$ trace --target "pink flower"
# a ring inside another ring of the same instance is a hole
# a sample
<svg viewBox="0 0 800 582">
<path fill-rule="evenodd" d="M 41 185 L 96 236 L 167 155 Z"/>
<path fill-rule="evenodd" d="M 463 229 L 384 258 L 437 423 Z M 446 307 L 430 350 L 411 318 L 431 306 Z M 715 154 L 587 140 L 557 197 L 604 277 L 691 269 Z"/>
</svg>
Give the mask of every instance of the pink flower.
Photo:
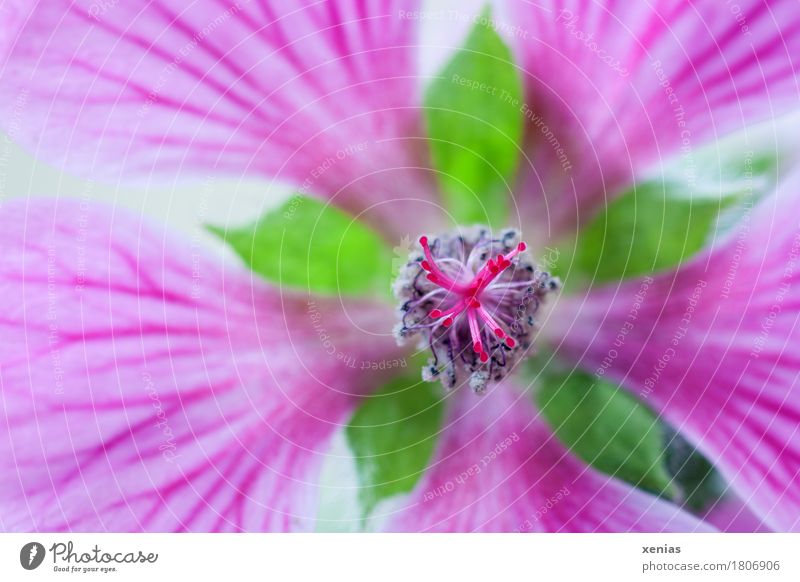
<svg viewBox="0 0 800 582">
<path fill-rule="evenodd" d="M 0 209 L 0 286 L 6 307 L 0 319 L 0 457 L 7 469 L 0 478 L 0 527 L 5 530 L 216 531 L 313 530 L 321 488 L 319 474 L 334 432 L 392 372 L 355 369 L 331 356 L 309 318 L 310 299 L 339 350 L 370 362 L 405 356 L 389 333 L 395 319 L 391 303 L 375 300 L 313 297 L 266 284 L 246 269 L 129 212 L 79 200 L 13 199 Z M 375 226 L 390 242 L 447 229 L 425 145 L 416 59 L 421 8 L 415 1 L 268 2 L 119 3 L 86 1 L 36 4 L 13 1 L 0 7 L 0 118 L 16 139 L 42 159 L 96 180 L 125 181 L 196 179 L 210 172 L 253 176 L 302 186 L 314 174 L 309 191 Z M 692 3 L 665 1 L 635 7 L 595 2 L 568 9 L 555 1 L 538 8 L 519 0 L 498 7 L 523 74 L 527 103 L 536 103 L 539 118 L 528 117 L 525 159 L 515 191 L 522 231 L 531 246 L 576 227 L 660 160 L 681 150 L 796 106 L 800 16 L 793 2 L 739 1 L 748 29 L 721 2 L 703 0 Z M 575 364 L 605 374 L 648 403 L 711 460 L 758 524 L 777 530 L 800 529 L 800 401 L 798 391 L 798 227 L 795 214 L 800 178 L 795 175 L 758 206 L 740 229 L 674 271 L 655 276 L 637 308 L 639 316 L 610 362 L 604 362 L 643 284 L 639 279 L 548 299 L 542 338 Z M 701 531 L 733 524 L 734 518 L 701 520 L 673 504 L 584 465 L 551 434 L 521 381 L 504 377 L 479 398 L 465 388 L 442 394 L 448 412 L 428 470 L 385 522 L 386 530 L 509 531 Z M 319 162 L 363 140 L 369 143 L 368 155 L 354 155 L 316 176 Z M 511 439 L 487 468 L 447 491 L 480 455 Z M 541 121 L 556 131 L 573 167 L 568 174 Z M 464 303 L 465 318 L 497 326 Z M 687 300 L 698 296 L 686 326 Z M 587 33 L 603 38 L 602 55 Z"/>
</svg>

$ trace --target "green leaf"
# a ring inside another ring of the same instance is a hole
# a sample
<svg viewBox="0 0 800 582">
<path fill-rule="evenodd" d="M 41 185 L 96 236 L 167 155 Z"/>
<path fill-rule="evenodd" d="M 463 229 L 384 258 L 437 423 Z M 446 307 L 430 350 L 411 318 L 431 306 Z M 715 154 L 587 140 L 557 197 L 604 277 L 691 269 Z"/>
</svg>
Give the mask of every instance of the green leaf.
<svg viewBox="0 0 800 582">
<path fill-rule="evenodd" d="M 208 226 L 209 230 L 217 235 L 230 245 L 252 270 L 267 279 L 282 285 L 324 294 L 388 294 L 391 282 L 392 256 L 388 247 L 377 233 L 338 209 L 313 198 L 298 195 L 293 197 L 282 206 L 266 213 L 256 223 L 240 228 L 225 229 L 217 226 Z"/>
<path fill-rule="evenodd" d="M 393 496 L 411 491 L 426 467 L 432 454 L 442 419 L 442 403 L 435 384 L 421 382 L 418 378 L 402 377 L 395 379 L 371 397 L 366 399 L 355 413 L 346 429 L 347 440 L 356 458 L 357 472 L 361 488 L 359 498 L 365 518 L 379 502 Z"/>
<path fill-rule="evenodd" d="M 544 415 L 561 441 L 583 460 L 599 470 L 659 495 L 671 496 L 673 492 L 670 475 L 666 469 L 665 444 L 662 425 L 646 407 L 614 385 L 582 371 L 556 371 L 549 369 L 538 374 L 539 386 L 537 401 Z"/>
<path fill-rule="evenodd" d="M 572 266 L 578 274 L 595 282 L 605 282 L 652 273 L 677 265 L 704 247 L 713 231 L 720 212 L 734 202 L 734 197 L 688 199 L 673 195 L 668 185 L 655 181 L 641 184 L 614 201 L 584 230 L 578 235 Z"/>
<path fill-rule="evenodd" d="M 757 153 L 739 137 L 735 137 L 699 151 L 689 158 L 682 157 L 666 168 L 663 177 L 638 184 L 612 202 L 581 231 L 573 241 L 560 246 L 561 259 L 555 273 L 561 276 L 568 288 L 578 284 L 605 282 L 649 274 L 679 265 L 737 224 L 743 215 L 776 183 L 782 154 L 776 151 L 761 151 Z"/>
<path fill-rule="evenodd" d="M 427 90 L 424 101 L 431 154 L 436 167 L 441 171 L 440 180 L 448 208 L 458 223 L 488 223 L 494 226 L 505 226 L 508 209 L 508 180 L 516 170 L 523 127 L 522 100 L 522 86 L 509 49 L 491 26 L 488 9 L 472 30 L 465 43 Z"/>
<path fill-rule="evenodd" d="M 679 433 L 668 427 L 665 431 L 668 445 L 666 452 L 666 467 L 673 476 L 673 481 L 680 492 L 680 501 L 694 511 L 699 512 L 707 509 L 723 497 L 727 489 L 727 485 L 720 475 L 710 462 L 685 439 Z"/>
</svg>

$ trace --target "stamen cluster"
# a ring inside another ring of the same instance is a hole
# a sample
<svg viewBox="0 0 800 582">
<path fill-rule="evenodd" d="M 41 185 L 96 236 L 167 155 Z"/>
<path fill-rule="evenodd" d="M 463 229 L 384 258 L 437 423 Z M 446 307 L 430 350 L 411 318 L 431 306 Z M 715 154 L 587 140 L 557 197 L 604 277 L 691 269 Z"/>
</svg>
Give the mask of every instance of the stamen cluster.
<svg viewBox="0 0 800 582">
<path fill-rule="evenodd" d="M 420 349 L 430 349 L 432 356 L 423 371 L 423 378 L 430 381 L 438 379 L 450 390 L 467 378 L 473 390 L 483 392 L 490 381 L 500 381 L 521 357 L 531 353 L 532 336 L 536 326 L 534 316 L 544 296 L 559 287 L 559 282 L 548 273 L 537 269 L 517 231 L 512 229 L 504 230 L 498 238 L 493 238 L 489 229 L 484 227 L 473 227 L 462 232 L 444 234 L 437 237 L 422 236 L 419 240 L 421 252 L 415 249 L 400 272 L 395 285 L 395 294 L 400 302 L 398 310 L 399 322 L 395 329 L 395 335 L 400 343 L 413 336 L 421 336 Z"/>
</svg>

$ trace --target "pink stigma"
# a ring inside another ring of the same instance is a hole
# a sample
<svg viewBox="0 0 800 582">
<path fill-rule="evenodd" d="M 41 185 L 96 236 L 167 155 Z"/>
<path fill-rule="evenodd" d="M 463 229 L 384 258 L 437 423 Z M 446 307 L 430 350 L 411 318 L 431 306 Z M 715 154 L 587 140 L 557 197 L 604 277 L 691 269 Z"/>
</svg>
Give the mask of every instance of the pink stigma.
<svg viewBox="0 0 800 582">
<path fill-rule="evenodd" d="M 477 393 L 484 392 L 489 384 L 499 382 L 514 369 L 515 364 L 532 353 L 532 343 L 537 323 L 535 317 L 540 304 L 548 294 L 558 289 L 560 283 L 547 272 L 538 268 L 527 251 L 527 245 L 519 240 L 519 232 L 513 229 L 505 229 L 495 234 L 487 227 L 476 225 L 433 236 L 420 236 L 418 247 L 411 250 L 408 261 L 400 268 L 393 291 L 398 300 L 397 321 L 394 331 L 399 343 L 404 344 L 408 338 L 418 337 L 420 349 L 429 348 L 430 356 L 422 371 L 423 380 L 440 380 L 446 388 L 453 389 L 465 382 Z"/>
<path fill-rule="evenodd" d="M 483 348 L 482 335 L 490 333 L 500 340 L 504 340 L 508 347 L 513 348 L 516 343 L 482 305 L 480 299 L 492 282 L 512 264 L 512 259 L 527 248 L 526 243 L 521 242 L 506 256 L 498 255 L 496 259 L 489 259 L 483 268 L 468 281 L 457 280 L 451 276 L 446 275 L 437 263 L 429 246 L 427 236 L 421 236 L 419 242 L 426 258 L 421 263 L 422 268 L 429 273 L 427 279 L 456 298 L 456 305 L 446 311 L 436 308 L 428 313 L 432 319 L 444 320 L 436 323 L 448 327 L 452 326 L 460 316 L 465 315 L 468 321 L 474 351 L 479 354 L 481 362 L 487 362 L 490 356 Z"/>
</svg>

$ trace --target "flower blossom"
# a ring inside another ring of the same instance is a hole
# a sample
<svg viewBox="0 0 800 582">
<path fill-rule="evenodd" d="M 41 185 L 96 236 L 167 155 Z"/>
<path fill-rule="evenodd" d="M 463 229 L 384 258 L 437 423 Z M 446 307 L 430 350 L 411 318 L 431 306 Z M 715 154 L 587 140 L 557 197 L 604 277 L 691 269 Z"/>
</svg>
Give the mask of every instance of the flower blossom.
<svg viewBox="0 0 800 582">
<path fill-rule="evenodd" d="M 85 200 L 54 198 L 5 199 L 0 210 L 0 286 L 6 307 L 0 321 L 0 455 L 7 469 L 0 478 L 0 528 L 15 531 L 288 531 L 326 529 L 318 522 L 323 468 L 336 433 L 398 373 L 384 366 L 352 366 L 335 353 L 369 364 L 409 358 L 421 340 L 425 380 L 434 380 L 444 418 L 424 470 L 380 517 L 386 531 L 696 531 L 734 528 L 743 515 L 757 528 L 785 531 L 800 529 L 800 372 L 797 292 L 800 228 L 796 216 L 800 176 L 791 174 L 736 227 L 682 264 L 653 274 L 566 293 L 538 260 L 547 242 L 572 234 L 661 161 L 798 106 L 799 14 L 793 1 L 740 0 L 749 38 L 723 2 L 662 0 L 633 7 L 608 1 L 581 4 L 496 2 L 492 25 L 506 37 L 522 80 L 525 124 L 518 169 L 507 195 L 516 211 L 503 231 L 451 223 L 427 140 L 418 56 L 423 7 L 415 0 L 107 3 L 81 0 L 4 4 L 0 12 L 0 120 L 15 140 L 40 159 L 88 179 L 116 183 L 191 181 L 209 174 L 250 177 L 293 186 L 355 217 L 393 246 L 406 236 L 414 242 L 395 282 L 396 297 L 324 296 L 263 280 L 246 267 L 135 212 Z M 593 467 L 557 438 L 531 395 L 537 385 L 521 373 L 524 360 L 546 346 L 571 365 L 611 379 L 649 407 L 709 461 L 728 485 L 734 518 L 702 514 Z M 515 317 L 525 289 L 534 297 Z"/>
</svg>

